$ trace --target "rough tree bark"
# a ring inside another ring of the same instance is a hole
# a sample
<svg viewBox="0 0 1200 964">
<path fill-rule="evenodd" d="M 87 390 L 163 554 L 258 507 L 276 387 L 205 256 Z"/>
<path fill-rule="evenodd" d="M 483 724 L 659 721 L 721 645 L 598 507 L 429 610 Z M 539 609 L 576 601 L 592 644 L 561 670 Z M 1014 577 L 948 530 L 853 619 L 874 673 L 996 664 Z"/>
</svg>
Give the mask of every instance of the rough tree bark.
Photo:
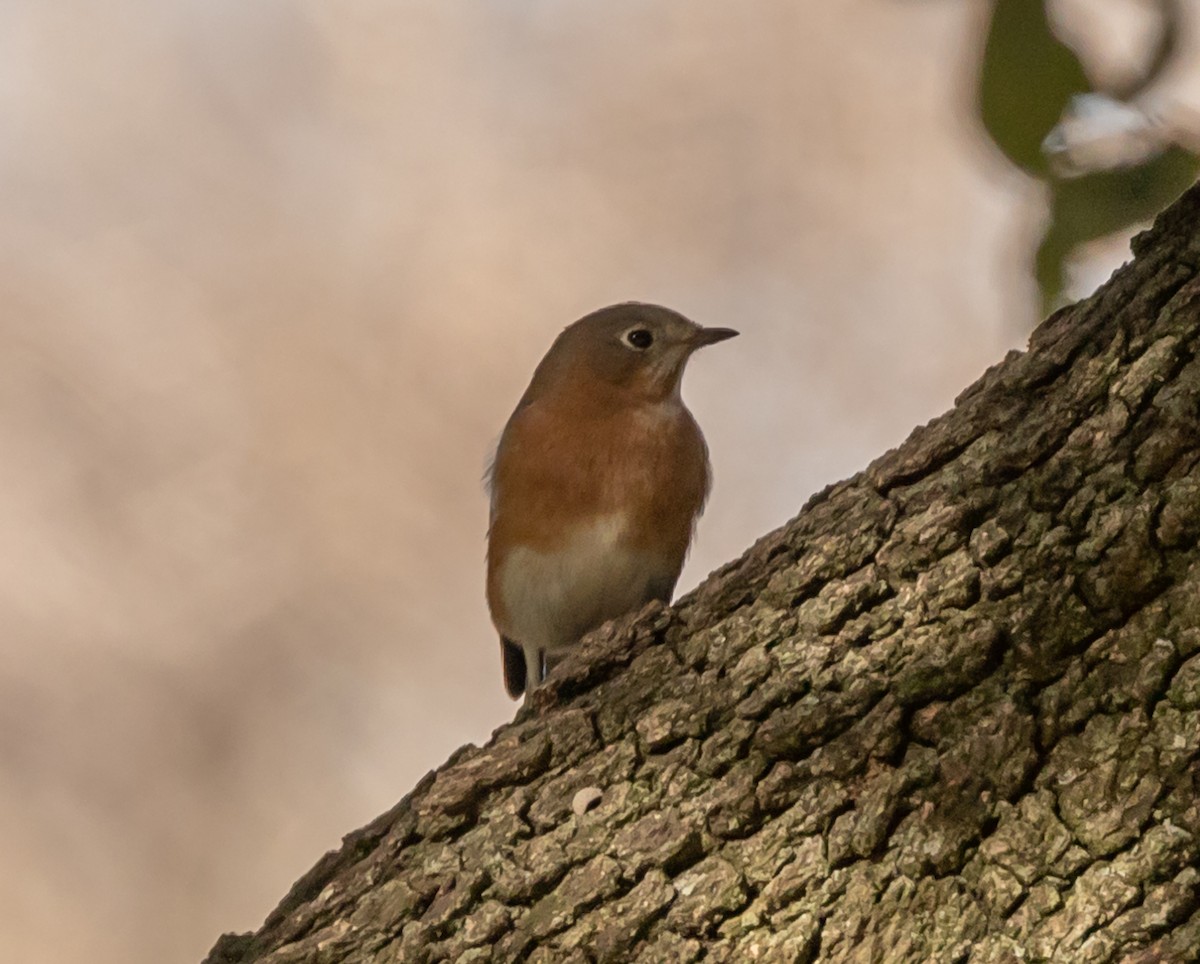
<svg viewBox="0 0 1200 964">
<path fill-rule="evenodd" d="M 958 399 L 956 406 L 858 475 L 813 497 L 799 515 L 668 610 L 658 607 L 594 635 L 484 748 L 465 747 L 382 818 L 354 833 L 297 883 L 257 934 L 222 937 L 209 964 L 476 961 L 760 961 L 1007 962 L 1187 961 L 1200 958 L 1200 298 L 1200 189 L 1191 190 L 1133 244 L 1137 258 L 1091 299 L 1056 314 Z M 579 816 L 571 805 L 580 788 L 599 788 L 599 803 Z"/>
</svg>

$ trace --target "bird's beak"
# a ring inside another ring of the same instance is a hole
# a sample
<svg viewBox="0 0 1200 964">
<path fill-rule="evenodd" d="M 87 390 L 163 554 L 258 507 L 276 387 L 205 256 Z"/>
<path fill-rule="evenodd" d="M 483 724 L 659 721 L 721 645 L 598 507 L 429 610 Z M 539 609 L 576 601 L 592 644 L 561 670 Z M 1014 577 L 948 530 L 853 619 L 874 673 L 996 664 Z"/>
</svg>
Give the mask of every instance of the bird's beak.
<svg viewBox="0 0 1200 964">
<path fill-rule="evenodd" d="M 738 331 L 729 328 L 713 327 L 702 327 L 692 336 L 691 343 L 694 348 L 699 348 L 729 339 L 738 335 Z"/>
</svg>

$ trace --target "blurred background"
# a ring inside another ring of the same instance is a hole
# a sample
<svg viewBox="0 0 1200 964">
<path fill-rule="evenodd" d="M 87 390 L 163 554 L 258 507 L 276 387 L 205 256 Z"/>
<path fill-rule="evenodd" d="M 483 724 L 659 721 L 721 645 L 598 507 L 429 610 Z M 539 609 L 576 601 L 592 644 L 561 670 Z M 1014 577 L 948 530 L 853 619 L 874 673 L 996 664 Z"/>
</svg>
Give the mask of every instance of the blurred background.
<svg viewBox="0 0 1200 964">
<path fill-rule="evenodd" d="M 628 299 L 661 301 L 705 324 L 736 326 L 744 336 L 696 358 L 684 393 L 709 438 L 717 481 L 681 590 L 793 515 L 810 493 L 865 466 L 1024 339 L 1047 307 L 1087 293 L 1128 256 L 1127 236 L 1194 176 L 1191 112 L 1200 106 L 1200 12 L 1161 0 L 948 0 L 511 2 L 243 0 L 0 1 L 0 886 L 0 927 L 9 961 L 145 964 L 199 961 L 222 930 L 251 930 L 326 848 L 391 805 L 460 744 L 481 741 L 512 716 L 482 595 L 486 502 L 480 480 L 488 453 L 535 364 L 560 328 L 598 305 Z"/>
</svg>

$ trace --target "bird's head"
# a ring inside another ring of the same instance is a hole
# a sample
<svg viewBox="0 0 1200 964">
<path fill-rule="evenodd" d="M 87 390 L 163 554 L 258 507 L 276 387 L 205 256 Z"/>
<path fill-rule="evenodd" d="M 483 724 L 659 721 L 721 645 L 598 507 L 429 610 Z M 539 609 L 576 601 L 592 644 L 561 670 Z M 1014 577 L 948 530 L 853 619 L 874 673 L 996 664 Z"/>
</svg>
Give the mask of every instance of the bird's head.
<svg viewBox="0 0 1200 964">
<path fill-rule="evenodd" d="M 533 398 L 543 390 L 595 381 L 638 399 L 657 401 L 677 394 L 686 362 L 696 349 L 736 336 L 738 332 L 728 328 L 702 327 L 674 311 L 658 305 L 630 302 L 600 309 L 573 323 L 560 334 L 536 371 L 528 395 Z"/>
</svg>

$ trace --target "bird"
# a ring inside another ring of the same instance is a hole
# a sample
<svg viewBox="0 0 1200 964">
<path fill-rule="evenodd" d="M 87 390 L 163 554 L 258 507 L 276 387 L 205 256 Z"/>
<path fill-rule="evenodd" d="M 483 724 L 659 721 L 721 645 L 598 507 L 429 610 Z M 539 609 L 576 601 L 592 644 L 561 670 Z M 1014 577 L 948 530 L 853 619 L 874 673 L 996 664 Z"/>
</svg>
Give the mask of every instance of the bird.
<svg viewBox="0 0 1200 964">
<path fill-rule="evenodd" d="M 653 600 L 669 603 L 711 486 L 708 448 L 699 426 L 681 398 L 680 383 L 688 360 L 697 349 L 737 336 L 733 328 L 703 327 L 667 307 L 628 301 L 596 310 L 563 329 L 545 354 L 503 430 L 486 476 L 490 500 L 487 546 L 486 598 L 492 621 L 499 634 L 505 689 L 514 700 L 540 686 L 556 661 L 586 633 Z"/>
</svg>

